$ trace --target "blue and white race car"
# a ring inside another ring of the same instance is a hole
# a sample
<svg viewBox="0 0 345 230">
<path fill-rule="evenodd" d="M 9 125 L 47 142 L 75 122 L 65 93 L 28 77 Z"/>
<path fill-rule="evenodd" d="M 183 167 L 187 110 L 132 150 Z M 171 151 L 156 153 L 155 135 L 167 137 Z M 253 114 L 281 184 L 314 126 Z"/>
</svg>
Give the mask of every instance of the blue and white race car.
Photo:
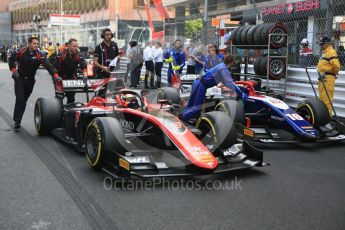
<svg viewBox="0 0 345 230">
<path fill-rule="evenodd" d="M 341 141 L 345 140 L 345 128 L 342 123 L 330 117 L 327 107 L 323 102 L 315 98 L 309 98 L 298 104 L 296 110 L 291 108 L 283 100 L 268 96 L 264 93 L 255 91 L 254 87 L 256 83 L 253 81 L 239 81 L 235 83 L 249 95 L 248 100 L 244 102 L 236 100 L 233 93 L 227 89 L 222 89 L 218 94 L 216 89 L 209 89 L 205 101 L 203 111 L 206 112 L 213 110 L 222 111 L 228 114 L 232 119 L 236 125 L 240 138 L 257 142 L 266 143 L 277 143 L 306 142 L 324 142 Z M 188 98 L 185 94 L 177 96 L 172 89 L 166 88 L 161 88 L 158 94 L 159 99 L 165 98 L 170 99 L 176 104 L 180 99 L 180 103 L 183 106 Z"/>
</svg>

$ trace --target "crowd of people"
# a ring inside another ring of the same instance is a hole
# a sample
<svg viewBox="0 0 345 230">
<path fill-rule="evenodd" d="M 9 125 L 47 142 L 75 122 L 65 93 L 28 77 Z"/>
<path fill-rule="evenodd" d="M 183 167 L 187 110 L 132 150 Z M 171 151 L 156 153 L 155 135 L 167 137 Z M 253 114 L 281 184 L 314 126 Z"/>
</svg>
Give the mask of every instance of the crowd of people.
<svg viewBox="0 0 345 230">
<path fill-rule="evenodd" d="M 130 87 L 137 88 L 140 83 L 139 79 L 142 67 L 145 66 L 144 88 L 149 89 L 159 88 L 161 84 L 162 68 L 165 62 L 169 65 L 167 74 L 168 80 L 168 84 L 172 85 L 172 76 L 176 74 L 181 74 L 186 64 L 187 64 L 186 71 L 187 74 L 195 74 L 200 75 L 223 61 L 224 55 L 220 53 L 216 44 L 209 44 L 207 47 L 201 44 L 197 44 L 196 41 L 192 41 L 183 47 L 181 39 L 176 39 L 170 48 L 162 49 L 162 43 L 159 41 L 154 42 L 150 41 L 142 46 L 138 45 L 137 41 L 129 41 L 129 48 L 127 51 L 127 56 L 129 59 L 129 75 L 131 80 Z"/>
</svg>

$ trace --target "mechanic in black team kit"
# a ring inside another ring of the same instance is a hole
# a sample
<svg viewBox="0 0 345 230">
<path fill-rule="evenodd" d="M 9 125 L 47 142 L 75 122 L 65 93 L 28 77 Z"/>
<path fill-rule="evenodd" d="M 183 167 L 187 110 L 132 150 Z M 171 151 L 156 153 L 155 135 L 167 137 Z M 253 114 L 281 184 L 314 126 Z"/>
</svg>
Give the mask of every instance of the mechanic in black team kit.
<svg viewBox="0 0 345 230">
<path fill-rule="evenodd" d="M 38 37 L 31 36 L 28 40 L 28 47 L 24 48 L 17 52 L 18 51 L 13 52 L 9 59 L 9 67 L 12 72 L 12 77 L 14 81 L 16 99 L 13 117 L 14 123 L 15 121 L 14 127 L 15 131 L 19 129 L 21 125 L 21 121 L 25 110 L 27 101 L 31 94 L 33 90 L 35 82 L 35 74 L 41 63 L 55 79 L 58 77 L 56 71 L 52 66 L 49 61 L 42 56 L 38 50 L 39 42 Z"/>
<path fill-rule="evenodd" d="M 114 36 L 112 32 L 109 28 L 107 28 L 102 31 L 101 37 L 103 40 L 103 42 L 97 45 L 95 49 L 94 60 L 94 64 L 96 72 L 97 73 L 95 73 L 98 79 L 108 78 L 111 76 L 110 72 L 112 71 L 112 67 L 108 65 L 115 59 L 115 58 L 119 56 L 119 52 L 118 47 L 116 43 L 111 40 Z"/>
<path fill-rule="evenodd" d="M 59 78 L 54 80 L 68 80 L 77 79 L 77 72 L 78 64 L 83 73 L 83 78 L 84 84 L 87 80 L 87 67 L 86 63 L 84 59 L 78 52 L 78 43 L 76 39 L 73 38 L 68 41 L 68 48 L 63 50 L 59 55 L 55 58 L 54 65 L 58 72 Z M 70 103 L 74 103 L 75 99 L 75 92 L 66 92 L 65 95 L 67 98 L 67 104 Z"/>
</svg>

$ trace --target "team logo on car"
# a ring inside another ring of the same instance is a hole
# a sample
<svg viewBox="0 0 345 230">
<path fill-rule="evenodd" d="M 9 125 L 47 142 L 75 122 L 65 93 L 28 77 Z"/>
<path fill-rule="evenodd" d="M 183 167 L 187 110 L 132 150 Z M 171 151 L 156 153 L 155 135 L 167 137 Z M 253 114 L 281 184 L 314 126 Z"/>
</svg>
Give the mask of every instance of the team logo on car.
<svg viewBox="0 0 345 230">
<path fill-rule="evenodd" d="M 167 127 L 173 132 L 180 134 L 182 134 L 187 131 L 186 130 L 185 126 L 179 121 L 174 121 L 166 123 Z"/>
<path fill-rule="evenodd" d="M 75 126 L 76 128 L 80 119 L 80 116 L 81 112 L 80 111 L 76 111 L 75 118 Z"/>
<path fill-rule="evenodd" d="M 133 130 L 135 126 L 134 123 L 126 120 L 120 119 L 120 123 L 123 128 Z"/>
</svg>

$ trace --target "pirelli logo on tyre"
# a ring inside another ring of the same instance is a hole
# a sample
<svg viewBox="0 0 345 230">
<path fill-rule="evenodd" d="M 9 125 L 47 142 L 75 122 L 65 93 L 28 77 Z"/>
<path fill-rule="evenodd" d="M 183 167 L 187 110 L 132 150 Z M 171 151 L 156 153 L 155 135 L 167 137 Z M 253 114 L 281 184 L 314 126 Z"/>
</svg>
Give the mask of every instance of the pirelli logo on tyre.
<svg viewBox="0 0 345 230">
<path fill-rule="evenodd" d="M 255 135 L 254 131 L 250 129 L 245 128 L 243 132 L 245 136 L 254 137 Z"/>
<path fill-rule="evenodd" d="M 119 158 L 119 166 L 122 168 L 127 169 L 125 170 L 130 171 L 130 163 L 127 161 L 121 158 Z"/>
</svg>

